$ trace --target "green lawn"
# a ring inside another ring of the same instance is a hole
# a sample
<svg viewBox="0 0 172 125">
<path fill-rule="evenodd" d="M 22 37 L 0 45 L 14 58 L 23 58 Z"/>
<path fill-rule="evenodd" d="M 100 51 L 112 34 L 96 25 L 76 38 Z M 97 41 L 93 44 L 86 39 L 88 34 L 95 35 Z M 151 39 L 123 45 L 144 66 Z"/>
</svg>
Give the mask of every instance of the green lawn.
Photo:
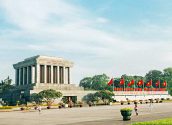
<svg viewBox="0 0 172 125">
<path fill-rule="evenodd" d="M 144 122 L 140 122 L 132 124 L 133 125 L 172 125 L 172 118 L 167 118 L 165 119 L 156 120 L 152 121 Z"/>
</svg>

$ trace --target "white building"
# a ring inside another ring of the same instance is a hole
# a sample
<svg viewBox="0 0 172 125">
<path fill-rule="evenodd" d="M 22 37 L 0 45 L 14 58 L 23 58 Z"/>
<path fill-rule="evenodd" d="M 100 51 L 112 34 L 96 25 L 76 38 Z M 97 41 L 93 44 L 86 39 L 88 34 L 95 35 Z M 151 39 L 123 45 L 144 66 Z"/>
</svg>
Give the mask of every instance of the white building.
<svg viewBox="0 0 172 125">
<path fill-rule="evenodd" d="M 94 93 L 94 91 L 84 91 L 83 88 L 79 87 L 74 84 L 72 84 L 70 80 L 71 80 L 70 76 L 71 72 L 71 68 L 73 67 L 73 62 L 66 60 L 62 58 L 53 57 L 47 56 L 42 56 L 39 55 L 28 58 L 24 59 L 24 60 L 13 65 L 13 66 L 15 70 L 15 85 L 19 87 L 18 88 L 30 94 L 33 93 L 37 93 L 43 90 L 48 89 L 54 89 L 63 93 L 63 96 L 73 97 L 77 97 L 77 100 L 81 100 L 83 96 L 89 93 Z"/>
</svg>

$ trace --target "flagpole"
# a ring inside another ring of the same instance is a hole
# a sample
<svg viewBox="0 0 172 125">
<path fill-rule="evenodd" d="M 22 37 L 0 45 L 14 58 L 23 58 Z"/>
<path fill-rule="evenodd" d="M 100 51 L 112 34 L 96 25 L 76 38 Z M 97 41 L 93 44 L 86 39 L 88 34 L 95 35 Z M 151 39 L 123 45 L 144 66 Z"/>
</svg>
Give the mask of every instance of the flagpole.
<svg viewBox="0 0 172 125">
<path fill-rule="evenodd" d="M 151 96 L 152 94 L 152 78 L 151 80 Z"/>
<path fill-rule="evenodd" d="M 168 90 L 168 86 L 167 85 L 168 85 L 166 80 L 166 92 L 167 90 L 168 92 L 167 88 Z"/>
<path fill-rule="evenodd" d="M 160 90 L 160 78 L 159 80 L 159 92 Z"/>
<path fill-rule="evenodd" d="M 160 99 L 161 97 L 160 87 L 161 83 L 159 78 L 159 89 Z"/>
<path fill-rule="evenodd" d="M 142 85 L 143 88 L 143 92 L 144 90 L 144 79 L 143 82 L 143 87 Z"/>
<path fill-rule="evenodd" d="M 124 92 L 125 90 L 125 79 L 124 81 Z"/>
<path fill-rule="evenodd" d="M 112 76 L 113 82 L 113 93 L 114 91 L 114 78 Z"/>
<path fill-rule="evenodd" d="M 134 92 L 135 90 L 135 83 L 134 85 Z"/>
<path fill-rule="evenodd" d="M 142 88 L 143 86 L 143 93 L 145 99 L 145 94 L 144 89 L 145 85 L 144 87 L 144 80 L 142 78 L 143 83 Z"/>
</svg>

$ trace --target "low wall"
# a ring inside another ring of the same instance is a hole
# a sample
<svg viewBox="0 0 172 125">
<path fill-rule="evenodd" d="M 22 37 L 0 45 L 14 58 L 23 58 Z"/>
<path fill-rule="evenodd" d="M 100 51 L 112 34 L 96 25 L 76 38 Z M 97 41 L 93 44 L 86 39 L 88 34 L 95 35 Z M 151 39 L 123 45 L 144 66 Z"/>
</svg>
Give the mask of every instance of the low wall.
<svg viewBox="0 0 172 125">
<path fill-rule="evenodd" d="M 114 91 L 114 94 L 117 95 L 168 95 L 168 91 Z"/>
<path fill-rule="evenodd" d="M 130 101 L 137 100 L 142 100 L 155 99 L 159 98 L 159 99 L 163 98 L 165 99 L 169 98 L 172 99 L 172 95 L 171 97 L 168 93 L 168 91 L 114 91 L 114 96 L 115 94 L 114 98 L 113 96 L 114 100 L 119 101 L 123 101 L 132 100 Z"/>
</svg>

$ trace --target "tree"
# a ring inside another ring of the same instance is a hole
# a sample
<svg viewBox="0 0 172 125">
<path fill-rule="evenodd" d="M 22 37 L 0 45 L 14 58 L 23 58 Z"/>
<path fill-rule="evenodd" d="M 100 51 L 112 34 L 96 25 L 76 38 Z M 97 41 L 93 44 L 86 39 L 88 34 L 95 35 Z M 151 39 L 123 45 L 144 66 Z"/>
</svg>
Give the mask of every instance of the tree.
<svg viewBox="0 0 172 125">
<path fill-rule="evenodd" d="M 134 80 L 134 77 L 133 76 L 129 76 L 125 74 L 120 77 L 123 78 L 124 78 L 125 82 L 125 88 L 128 87 L 128 83 L 132 80 Z M 123 87 L 123 86 L 124 85 L 120 86 Z"/>
<path fill-rule="evenodd" d="M 155 87 L 156 87 L 155 82 L 156 84 L 157 80 L 160 80 L 162 83 L 163 73 L 161 71 L 157 70 L 150 70 L 145 76 L 145 81 L 147 82 L 151 80 L 152 78 L 152 86 Z"/>
<path fill-rule="evenodd" d="M 163 76 L 164 80 L 168 81 L 167 82 L 167 84 L 168 90 L 170 95 L 172 95 L 172 67 L 168 67 L 170 68 L 167 68 L 163 70 L 164 72 Z"/>
<path fill-rule="evenodd" d="M 94 90 L 104 90 L 104 89 L 107 85 L 108 80 L 109 82 L 109 77 L 105 74 L 101 74 L 103 75 L 97 75 L 93 76 L 92 80 L 92 84 L 91 88 Z"/>
<path fill-rule="evenodd" d="M 91 77 L 85 77 L 87 78 L 83 78 L 80 82 L 79 86 L 85 88 L 83 89 L 87 90 L 91 89 L 92 79 Z"/>
<path fill-rule="evenodd" d="M 103 101 L 106 105 L 108 101 L 108 103 L 112 101 L 113 101 L 113 99 L 114 93 L 110 91 L 106 90 L 102 90 L 97 92 L 93 95 Z"/>
<path fill-rule="evenodd" d="M 8 91 L 9 91 L 14 88 L 14 85 L 11 85 L 12 81 L 13 80 L 9 78 L 9 75 L 6 79 L 2 80 L 1 79 L 0 86 L 0 92 L 4 93 Z"/>
<path fill-rule="evenodd" d="M 40 92 L 39 91 L 39 95 L 42 99 L 42 101 L 47 103 L 47 106 L 51 106 L 52 104 L 55 100 L 56 99 L 62 97 L 62 93 L 54 90 L 52 89 L 47 89 L 49 90 L 44 90 Z"/>
<path fill-rule="evenodd" d="M 105 105 L 106 104 L 114 100 L 113 99 L 112 97 L 114 96 L 114 93 L 108 90 L 101 90 L 95 93 L 90 93 L 83 97 L 83 101 L 88 102 L 86 103 L 93 102 L 91 103 L 99 102 L 101 99 Z"/>
<path fill-rule="evenodd" d="M 87 89 L 94 90 L 108 90 L 112 91 L 113 90 L 112 86 L 108 86 L 107 83 L 109 81 L 109 77 L 105 74 L 101 74 L 103 75 L 96 75 L 92 77 L 88 77 L 84 78 L 80 81 L 80 85 L 78 85 L 84 87 L 85 90 L 89 90 Z"/>
<path fill-rule="evenodd" d="M 114 89 L 112 87 L 107 85 L 108 81 L 109 81 L 109 77 L 105 74 L 101 74 L 103 75 L 96 75 L 92 77 L 92 82 L 91 89 L 96 90 L 106 90 L 107 89 L 112 91 Z"/>
<path fill-rule="evenodd" d="M 40 104 L 41 103 L 43 98 L 41 98 L 43 97 L 39 95 L 41 94 L 36 93 L 32 93 L 34 94 L 31 94 L 30 98 L 31 102 L 35 102 L 36 104 Z"/>
<path fill-rule="evenodd" d="M 172 87 L 172 68 L 170 67 L 168 68 L 167 68 L 163 70 L 164 72 L 163 76 L 164 80 L 165 80 L 169 83 L 167 83 L 169 87 Z"/>
<path fill-rule="evenodd" d="M 94 103 L 98 101 L 99 100 L 95 95 L 94 93 L 90 93 L 88 94 L 83 97 L 83 101 L 85 101 L 87 103 L 91 102 Z"/>
</svg>

